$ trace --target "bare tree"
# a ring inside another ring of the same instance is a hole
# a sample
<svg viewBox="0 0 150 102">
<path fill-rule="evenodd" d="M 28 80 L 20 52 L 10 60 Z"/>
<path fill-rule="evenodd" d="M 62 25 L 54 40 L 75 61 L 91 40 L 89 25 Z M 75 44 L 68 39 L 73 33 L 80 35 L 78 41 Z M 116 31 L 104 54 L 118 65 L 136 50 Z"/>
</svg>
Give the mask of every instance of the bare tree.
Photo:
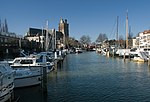
<svg viewBox="0 0 150 102">
<path fill-rule="evenodd" d="M 124 40 L 124 39 L 123 35 L 119 35 L 119 40 Z"/>
<path fill-rule="evenodd" d="M 118 42 L 120 47 L 123 48 L 125 47 L 125 41 L 123 35 L 120 35 L 119 38 L 119 42 Z"/>
<path fill-rule="evenodd" d="M 87 35 L 88 36 L 84 35 L 80 38 L 81 45 L 82 44 L 86 44 L 87 45 L 91 43 L 91 38 Z"/>
<path fill-rule="evenodd" d="M 96 40 L 96 42 L 102 42 L 106 40 L 108 40 L 107 35 L 102 33 L 101 32 Z"/>
<path fill-rule="evenodd" d="M 129 33 L 128 39 L 132 39 L 133 37 L 133 33 Z"/>
<path fill-rule="evenodd" d="M 129 32 L 128 39 L 132 39 L 133 37 L 133 33 L 131 31 L 131 27 L 130 25 Z"/>
<path fill-rule="evenodd" d="M 69 47 L 71 48 L 81 46 L 80 42 L 75 39 L 76 38 L 71 37 L 68 39 Z"/>
</svg>

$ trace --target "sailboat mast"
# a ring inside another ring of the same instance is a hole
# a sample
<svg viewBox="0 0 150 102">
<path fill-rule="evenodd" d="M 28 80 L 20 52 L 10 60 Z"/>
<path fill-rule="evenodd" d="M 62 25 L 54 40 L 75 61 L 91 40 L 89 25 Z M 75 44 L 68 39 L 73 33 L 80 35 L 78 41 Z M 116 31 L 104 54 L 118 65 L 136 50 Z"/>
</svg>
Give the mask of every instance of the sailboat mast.
<svg viewBox="0 0 150 102">
<path fill-rule="evenodd" d="M 45 47 L 45 51 L 48 51 L 48 21 L 47 19 L 46 26 L 46 42 Z"/>
<path fill-rule="evenodd" d="M 128 12 L 127 10 L 126 19 L 126 49 L 128 49 Z"/>
<path fill-rule="evenodd" d="M 56 31 L 54 31 L 55 37 L 54 42 L 55 40 L 54 45 L 55 43 L 54 48 L 55 50 L 56 48 L 56 42 L 57 40 Z"/>
<path fill-rule="evenodd" d="M 42 29 L 42 35 L 41 40 L 41 44 L 42 52 L 44 48 L 43 43 L 43 26 Z"/>
<path fill-rule="evenodd" d="M 117 46 L 117 48 L 119 44 L 117 43 L 119 43 L 118 32 L 118 22 L 119 16 L 117 16 L 117 29 L 116 36 Z"/>
<path fill-rule="evenodd" d="M 19 47 L 21 50 L 22 45 L 21 47 L 21 36 L 19 39 Z"/>
</svg>

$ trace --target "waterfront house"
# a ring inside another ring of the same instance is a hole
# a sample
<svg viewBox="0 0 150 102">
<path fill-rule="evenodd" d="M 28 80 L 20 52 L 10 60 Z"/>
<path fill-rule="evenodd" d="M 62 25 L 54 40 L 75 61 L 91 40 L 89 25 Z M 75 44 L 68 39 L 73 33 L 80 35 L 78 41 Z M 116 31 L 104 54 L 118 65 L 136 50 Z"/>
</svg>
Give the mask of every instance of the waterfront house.
<svg viewBox="0 0 150 102">
<path fill-rule="evenodd" d="M 139 33 L 137 37 L 136 38 L 136 42 L 135 40 L 133 44 L 135 44 L 133 46 L 141 50 L 141 51 L 145 51 L 149 52 L 149 56 L 150 54 L 150 30 L 146 30 L 144 31 Z"/>
</svg>

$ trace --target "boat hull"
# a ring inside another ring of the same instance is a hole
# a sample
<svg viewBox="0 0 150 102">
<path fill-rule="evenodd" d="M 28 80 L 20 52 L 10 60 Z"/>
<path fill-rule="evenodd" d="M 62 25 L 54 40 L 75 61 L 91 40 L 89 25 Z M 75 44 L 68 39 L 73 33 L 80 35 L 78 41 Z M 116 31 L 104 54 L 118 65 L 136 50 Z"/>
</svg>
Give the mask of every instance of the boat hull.
<svg viewBox="0 0 150 102">
<path fill-rule="evenodd" d="M 5 102 L 9 100 L 11 100 L 14 87 L 14 72 L 8 64 L 9 63 L 0 62 L 0 102 Z"/>
<path fill-rule="evenodd" d="M 15 78 L 14 82 L 15 88 L 26 87 L 37 85 L 40 85 L 41 81 L 41 76 L 28 76 L 30 77 L 16 78 Z"/>
<path fill-rule="evenodd" d="M 1 97 L 0 98 L 0 102 L 4 102 L 8 101 L 11 97 L 11 95 L 12 94 L 8 93 L 6 94 Z"/>
<path fill-rule="evenodd" d="M 133 60 L 135 62 L 145 62 L 145 60 L 139 57 L 134 57 Z"/>
</svg>

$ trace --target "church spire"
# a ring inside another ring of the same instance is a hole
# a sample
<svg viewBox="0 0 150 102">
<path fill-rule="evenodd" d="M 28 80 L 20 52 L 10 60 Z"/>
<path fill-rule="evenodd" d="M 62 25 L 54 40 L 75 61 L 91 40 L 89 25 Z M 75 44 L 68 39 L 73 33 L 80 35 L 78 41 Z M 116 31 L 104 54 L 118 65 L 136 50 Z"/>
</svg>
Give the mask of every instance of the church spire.
<svg viewBox="0 0 150 102">
<path fill-rule="evenodd" d="M 5 32 L 8 33 L 8 29 L 7 20 L 5 18 L 4 29 L 5 27 Z"/>
</svg>

